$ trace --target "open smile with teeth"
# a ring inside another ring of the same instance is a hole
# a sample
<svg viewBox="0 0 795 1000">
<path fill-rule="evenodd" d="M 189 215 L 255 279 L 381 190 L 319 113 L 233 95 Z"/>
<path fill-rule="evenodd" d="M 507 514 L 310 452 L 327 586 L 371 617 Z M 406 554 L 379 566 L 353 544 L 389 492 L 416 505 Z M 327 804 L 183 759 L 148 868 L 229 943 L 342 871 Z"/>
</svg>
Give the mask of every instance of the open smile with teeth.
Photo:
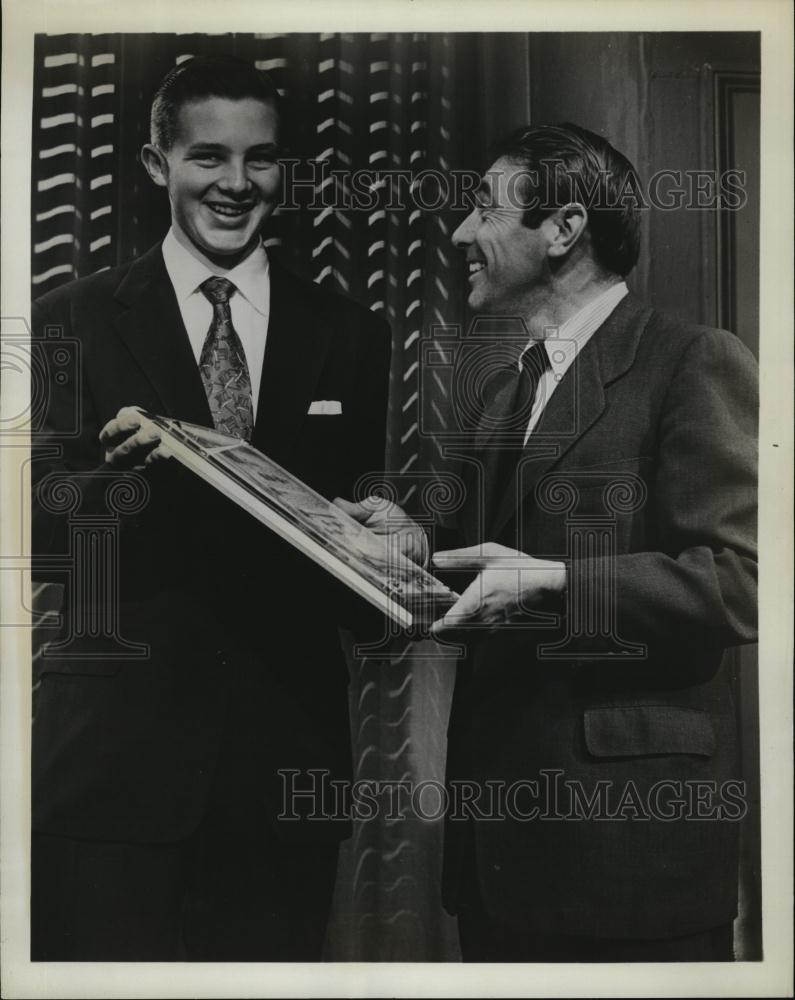
<svg viewBox="0 0 795 1000">
<path fill-rule="evenodd" d="M 236 206 L 223 203 L 210 202 L 206 202 L 207 207 L 217 215 L 227 218 L 236 218 L 246 214 L 254 207 L 251 203 L 241 206 Z"/>
<path fill-rule="evenodd" d="M 469 277 L 477 273 L 485 268 L 485 263 L 481 261 L 469 261 L 468 264 L 468 271 Z"/>
</svg>

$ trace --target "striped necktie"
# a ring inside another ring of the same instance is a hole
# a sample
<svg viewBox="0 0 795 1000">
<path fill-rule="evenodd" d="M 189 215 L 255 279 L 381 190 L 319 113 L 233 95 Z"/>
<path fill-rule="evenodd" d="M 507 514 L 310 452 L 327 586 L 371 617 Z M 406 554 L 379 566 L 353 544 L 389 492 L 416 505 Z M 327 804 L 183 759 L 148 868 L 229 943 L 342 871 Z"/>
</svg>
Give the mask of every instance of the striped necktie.
<svg viewBox="0 0 795 1000">
<path fill-rule="evenodd" d="M 519 382 L 513 411 L 515 418 L 520 425 L 517 429 L 524 433 L 529 422 L 538 390 L 538 386 L 543 376 L 550 366 L 549 358 L 544 341 L 535 341 L 523 353 L 520 359 L 520 369 Z"/>
<path fill-rule="evenodd" d="M 547 351 L 543 341 L 537 341 L 524 351 L 520 359 L 520 369 L 504 387 L 500 394 L 501 405 L 493 415 L 498 422 L 500 429 L 486 452 L 482 454 L 484 483 L 483 500 L 486 506 L 485 523 L 488 528 L 508 491 L 515 490 L 517 467 L 525 451 L 523 439 L 535 403 L 539 402 L 536 398 L 539 383 L 550 366 Z"/>
</svg>

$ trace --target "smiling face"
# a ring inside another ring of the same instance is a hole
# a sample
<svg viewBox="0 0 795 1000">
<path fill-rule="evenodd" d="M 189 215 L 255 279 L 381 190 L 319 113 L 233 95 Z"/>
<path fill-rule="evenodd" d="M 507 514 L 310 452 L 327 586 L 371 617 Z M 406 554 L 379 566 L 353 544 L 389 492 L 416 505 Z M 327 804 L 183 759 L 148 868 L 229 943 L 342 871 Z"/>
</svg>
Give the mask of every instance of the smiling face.
<svg viewBox="0 0 795 1000">
<path fill-rule="evenodd" d="M 165 152 L 152 145 L 145 146 L 141 154 L 147 170 L 156 183 L 167 188 L 171 207 L 172 224 L 177 239 L 198 258 L 216 268 L 230 269 L 247 256 L 259 243 L 261 226 L 274 209 L 281 186 L 277 144 L 278 116 L 272 104 L 253 98 L 233 99 L 210 97 L 184 104 L 179 112 L 177 134 L 171 148 Z"/>
<path fill-rule="evenodd" d="M 527 317 L 536 307 L 551 279 L 547 252 L 552 236 L 550 219 L 546 219 L 534 230 L 523 224 L 522 181 L 523 168 L 505 159 L 498 159 L 484 176 L 476 194 L 476 205 L 470 214 L 453 234 L 452 241 L 458 248 L 465 249 L 469 273 L 469 288 L 468 305 L 478 313 Z"/>
</svg>

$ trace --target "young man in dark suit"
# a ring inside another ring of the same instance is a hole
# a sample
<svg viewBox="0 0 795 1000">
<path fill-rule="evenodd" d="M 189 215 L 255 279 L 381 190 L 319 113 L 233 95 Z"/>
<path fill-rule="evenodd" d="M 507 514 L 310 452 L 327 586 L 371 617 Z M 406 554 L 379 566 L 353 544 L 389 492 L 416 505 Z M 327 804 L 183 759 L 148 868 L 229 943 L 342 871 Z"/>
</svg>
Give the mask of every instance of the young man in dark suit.
<svg viewBox="0 0 795 1000">
<path fill-rule="evenodd" d="M 351 776 L 346 669 L 336 626 L 346 603 L 325 574 L 158 449 L 158 443 L 141 430 L 134 406 L 242 436 L 328 497 L 350 496 L 360 475 L 383 467 L 390 340 L 387 325 L 366 309 L 284 272 L 265 252 L 260 233 L 281 192 L 279 96 L 268 77 L 235 58 L 201 57 L 179 65 L 164 79 L 153 103 L 151 142 L 141 151 L 145 168 L 170 199 L 171 228 L 164 241 L 135 261 L 59 288 L 33 304 L 33 336 L 46 337 L 53 328 L 80 343 L 77 383 L 49 384 L 49 420 L 36 468 L 34 544 L 37 555 L 75 554 L 68 537 L 75 518 L 105 515 L 128 489 L 109 586 L 101 592 L 89 576 L 66 587 L 64 638 L 37 661 L 33 750 L 32 958 L 46 960 L 312 960 L 320 957 L 335 875 L 338 842 L 350 833 L 346 822 L 307 816 L 308 806 L 286 802 L 281 770 L 319 769 L 340 780 Z M 85 620 L 112 622 L 104 647 L 95 630 L 68 628 Z M 57 497 L 78 497 L 71 521 L 59 510 Z M 144 649 L 144 658 L 124 659 L 124 642 Z M 79 433 L 69 436 L 70 415 L 78 411 Z"/>
<path fill-rule="evenodd" d="M 734 334 L 666 319 L 629 294 L 624 279 L 637 262 L 639 242 L 638 182 L 631 164 L 603 139 L 574 125 L 526 127 L 506 139 L 481 184 L 474 209 L 452 237 L 466 255 L 470 286 L 468 304 L 480 321 L 474 342 L 461 341 L 456 359 L 463 382 L 451 391 L 483 390 L 478 427 L 463 431 L 458 447 L 468 496 L 455 528 L 458 549 L 436 553 L 435 567 L 477 574 L 434 632 L 464 642 L 448 733 L 448 793 L 444 883 L 445 905 L 457 916 L 465 961 L 581 961 L 730 960 L 737 895 L 737 821 L 744 812 L 732 690 L 722 659 L 724 648 L 756 640 L 756 475 L 757 373 L 754 359 Z M 470 396 L 459 400 L 466 414 L 479 402 Z M 473 374 L 476 356 L 482 358 L 482 378 Z"/>
</svg>

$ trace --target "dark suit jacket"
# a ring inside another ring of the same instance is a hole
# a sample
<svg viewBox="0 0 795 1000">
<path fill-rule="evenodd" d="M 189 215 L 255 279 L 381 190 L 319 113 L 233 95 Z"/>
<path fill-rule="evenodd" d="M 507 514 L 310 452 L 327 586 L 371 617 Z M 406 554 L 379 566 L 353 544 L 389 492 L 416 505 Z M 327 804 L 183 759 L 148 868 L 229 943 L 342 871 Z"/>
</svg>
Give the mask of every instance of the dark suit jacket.
<svg viewBox="0 0 795 1000">
<path fill-rule="evenodd" d="M 126 841 L 169 841 L 188 836 L 202 819 L 211 787 L 228 800 L 229 823 L 272 822 L 286 839 L 337 839 L 347 834 L 346 823 L 275 821 L 283 806 L 279 768 L 328 770 L 336 778 L 350 776 L 347 671 L 336 628 L 340 618 L 363 610 L 321 570 L 173 460 L 132 476 L 149 495 L 142 508 L 121 515 L 113 586 L 97 589 L 90 572 L 74 580 L 81 555 L 69 533 L 81 519 L 107 516 L 107 484 L 130 478 L 103 468 L 98 432 L 122 405 L 134 405 L 212 427 L 204 391 L 159 246 L 132 263 L 59 288 L 33 304 L 34 335 L 41 337 L 54 328 L 78 342 L 79 375 L 62 386 L 54 375 L 49 381 L 46 432 L 37 440 L 36 501 L 66 480 L 80 490 L 80 508 L 69 515 L 53 513 L 53 503 L 36 502 L 33 536 L 40 578 L 58 579 L 45 563 L 60 552 L 74 569 L 66 587 L 65 645 L 37 661 L 33 753 L 33 828 L 39 832 Z M 329 497 L 350 496 L 359 475 L 383 468 L 389 348 L 387 325 L 366 309 L 292 276 L 272 263 L 270 321 L 253 444 Z M 120 644 L 82 625 L 88 614 L 110 614 L 123 641 L 149 645 L 145 659 L 119 659 Z M 307 415 L 312 400 L 341 400 L 342 415 Z M 75 407 L 79 413 L 79 433 L 66 437 Z"/>
<path fill-rule="evenodd" d="M 479 877 L 487 908 L 494 918 L 530 932 L 649 938 L 684 934 L 731 921 L 736 905 L 737 817 L 742 810 L 725 781 L 739 780 L 735 710 L 722 658 L 725 647 L 755 640 L 756 364 L 738 339 L 725 331 L 682 325 L 627 296 L 584 348 L 554 393 L 517 465 L 517 476 L 505 494 L 487 500 L 483 525 L 479 503 L 469 502 L 460 524 L 463 545 L 493 540 L 535 555 L 569 562 L 567 603 L 560 618 L 534 620 L 532 630 L 507 626 L 472 641 L 456 685 L 449 735 L 448 778 L 503 783 L 537 781 L 539 787 L 517 785 L 505 819 L 475 823 Z M 447 822 L 444 898 L 450 910 L 457 907 L 466 823 Z M 591 819 L 566 782 L 597 800 Z M 614 608 L 613 637 L 599 637 L 609 619 Z M 483 432 L 479 457 L 490 467 Z M 600 596 L 597 606 L 580 597 L 585 593 Z M 496 398 L 492 419 L 506 403 Z"/>
</svg>

